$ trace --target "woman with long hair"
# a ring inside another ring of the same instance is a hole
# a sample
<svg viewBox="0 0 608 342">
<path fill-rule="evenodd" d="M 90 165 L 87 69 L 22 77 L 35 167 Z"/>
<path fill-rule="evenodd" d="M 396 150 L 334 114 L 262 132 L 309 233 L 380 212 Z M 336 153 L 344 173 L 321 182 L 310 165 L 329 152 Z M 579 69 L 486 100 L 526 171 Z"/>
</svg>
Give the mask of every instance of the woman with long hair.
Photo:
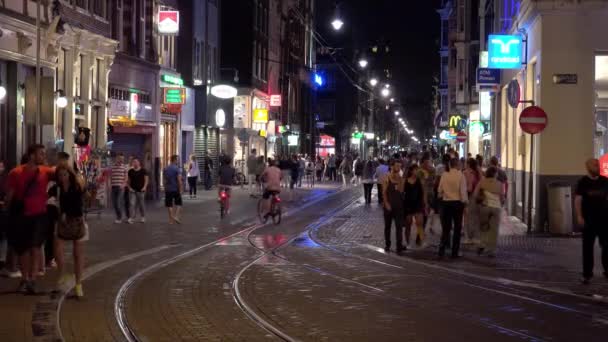
<svg viewBox="0 0 608 342">
<path fill-rule="evenodd" d="M 479 209 L 476 202 L 473 198 L 473 194 L 483 176 L 482 172 L 475 158 L 469 158 L 466 163 L 466 167 L 463 173 L 466 180 L 468 199 L 469 199 L 468 204 L 465 210 L 464 218 L 466 237 L 469 242 L 479 242 Z"/>
<path fill-rule="evenodd" d="M 497 173 L 497 169 L 493 166 L 488 168 L 485 174 L 485 178 L 480 181 L 474 193 L 475 200 L 479 203 L 480 221 L 480 244 L 478 248 L 478 255 L 485 254 L 490 257 L 494 257 L 497 244 L 498 235 L 502 211 L 502 204 L 503 198 L 502 183 L 496 179 Z"/>
<path fill-rule="evenodd" d="M 418 165 L 412 164 L 407 170 L 404 189 L 404 200 L 405 222 L 405 235 L 406 245 L 410 244 L 411 227 L 414 222 L 416 226 L 416 244 L 421 245 L 424 240 L 424 233 L 423 224 L 426 199 L 424 188 L 421 181 L 417 175 Z"/>
<path fill-rule="evenodd" d="M 372 192 L 374 182 L 375 166 L 373 161 L 369 158 L 364 164 L 362 172 L 362 181 L 364 190 L 364 194 L 365 202 L 367 205 L 371 204 Z"/>
<path fill-rule="evenodd" d="M 84 196 L 85 190 L 82 178 L 78 177 L 71 167 L 64 165 L 59 165 L 56 170 L 57 186 L 57 196 L 59 200 L 59 215 L 60 225 L 64 222 L 78 222 L 83 228 L 83 236 L 76 239 L 66 238 L 59 227 L 56 229 L 55 248 L 55 258 L 59 275 L 58 288 L 59 290 L 70 280 L 70 275 L 63 273 L 65 264 L 64 253 L 64 244 L 71 241 L 73 245 L 74 271 L 75 283 L 74 291 L 77 298 L 82 298 L 84 295 L 82 284 L 82 280 L 84 265 L 84 242 L 88 240 L 88 228 L 84 220 Z"/>
</svg>

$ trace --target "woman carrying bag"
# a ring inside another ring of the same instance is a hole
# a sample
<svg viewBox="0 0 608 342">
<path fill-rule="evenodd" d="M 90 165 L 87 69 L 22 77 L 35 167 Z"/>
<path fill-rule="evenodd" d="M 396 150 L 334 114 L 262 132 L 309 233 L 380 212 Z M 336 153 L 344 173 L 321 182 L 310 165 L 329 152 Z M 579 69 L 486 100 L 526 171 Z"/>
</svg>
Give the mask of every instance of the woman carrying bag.
<svg viewBox="0 0 608 342">
<path fill-rule="evenodd" d="M 502 183 L 496 179 L 497 170 L 494 166 L 487 169 L 484 179 L 479 182 L 474 195 L 476 200 L 480 207 L 480 233 L 481 241 L 478 250 L 479 256 L 485 253 L 490 257 L 494 257 L 496 248 L 502 211 L 502 202 L 503 192 Z"/>
<path fill-rule="evenodd" d="M 75 285 L 74 290 L 77 298 L 82 298 L 84 294 L 82 286 L 82 278 L 84 266 L 84 242 L 89 239 L 88 227 L 85 221 L 83 205 L 85 189 L 82 181 L 69 166 L 58 166 L 56 170 L 57 186 L 57 193 L 59 201 L 59 219 L 57 224 L 55 244 L 55 258 L 57 263 L 58 273 L 60 277 L 57 285 L 58 289 L 62 288 L 70 280 L 70 275 L 63 273 L 65 264 L 64 255 L 64 242 L 73 242 L 73 250 Z"/>
</svg>

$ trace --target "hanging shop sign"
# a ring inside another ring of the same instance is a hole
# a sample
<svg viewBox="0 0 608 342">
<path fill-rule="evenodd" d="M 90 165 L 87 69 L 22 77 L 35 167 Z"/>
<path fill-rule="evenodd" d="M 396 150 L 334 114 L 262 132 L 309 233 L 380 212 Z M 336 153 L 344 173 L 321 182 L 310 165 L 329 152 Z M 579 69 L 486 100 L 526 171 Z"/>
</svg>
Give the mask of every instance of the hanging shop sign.
<svg viewBox="0 0 608 342">
<path fill-rule="evenodd" d="M 182 78 L 172 75 L 168 74 L 164 74 L 160 77 L 163 82 L 175 85 L 182 86 L 184 85 L 184 82 Z"/>
<path fill-rule="evenodd" d="M 270 98 L 270 106 L 273 107 L 280 107 L 282 104 L 282 99 L 281 95 L 271 95 Z"/>
<path fill-rule="evenodd" d="M 522 65 L 522 35 L 489 35 L 488 40 L 488 67 L 494 69 L 520 69 Z"/>
<path fill-rule="evenodd" d="M 445 130 L 441 131 L 441 132 L 439 136 L 440 139 L 445 140 L 451 140 L 455 138 L 450 134 L 450 132 L 446 130 Z"/>
<path fill-rule="evenodd" d="M 375 134 L 373 133 L 365 132 L 364 134 L 363 132 L 365 139 L 369 140 L 373 140 L 375 138 Z"/>
<path fill-rule="evenodd" d="M 467 125 L 467 120 L 466 118 L 461 116 L 462 115 L 452 115 L 449 117 L 448 126 L 450 128 L 452 128 L 458 131 L 465 129 Z"/>
<path fill-rule="evenodd" d="M 185 88 L 163 88 L 163 103 L 166 104 L 184 104 L 185 102 Z"/>
<path fill-rule="evenodd" d="M 322 135 L 318 138 L 320 139 L 319 145 L 322 147 L 335 147 L 335 138 L 331 136 L 327 135 Z"/>
<path fill-rule="evenodd" d="M 480 121 L 474 121 L 470 123 L 469 128 L 470 133 L 473 134 L 480 136 L 484 134 L 482 133 L 485 133 L 485 124 Z"/>
<path fill-rule="evenodd" d="M 360 145 L 361 139 L 359 138 L 351 138 L 351 144 L 354 145 Z"/>
<path fill-rule="evenodd" d="M 364 136 L 365 135 L 361 132 L 354 132 L 353 134 L 352 132 L 351 138 L 356 139 L 362 139 Z"/>
<path fill-rule="evenodd" d="M 224 126 L 226 121 L 226 117 L 225 113 L 223 109 L 220 108 L 216 110 L 215 115 L 215 120 L 216 124 L 218 127 L 222 127 Z"/>
<path fill-rule="evenodd" d="M 254 109 L 253 114 L 253 122 L 256 123 L 267 123 L 269 119 L 268 112 L 268 110 L 266 109 Z"/>
<path fill-rule="evenodd" d="M 179 32 L 179 11 L 158 11 L 158 30 L 159 34 L 164 35 L 177 35 Z"/>
<path fill-rule="evenodd" d="M 490 86 L 499 85 L 501 82 L 501 69 L 479 68 L 477 70 L 477 86 Z"/>
</svg>

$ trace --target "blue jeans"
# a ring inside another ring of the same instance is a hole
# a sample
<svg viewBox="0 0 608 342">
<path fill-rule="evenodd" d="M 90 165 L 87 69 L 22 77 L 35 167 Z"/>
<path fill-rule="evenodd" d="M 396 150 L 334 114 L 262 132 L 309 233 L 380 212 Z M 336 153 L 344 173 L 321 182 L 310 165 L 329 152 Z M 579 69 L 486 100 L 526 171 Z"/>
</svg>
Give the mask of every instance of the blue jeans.
<svg viewBox="0 0 608 342">
<path fill-rule="evenodd" d="M 116 216 L 116 220 L 121 220 L 125 209 L 124 206 L 125 195 L 124 194 L 124 188 L 116 186 L 112 186 L 112 201 Z"/>
</svg>

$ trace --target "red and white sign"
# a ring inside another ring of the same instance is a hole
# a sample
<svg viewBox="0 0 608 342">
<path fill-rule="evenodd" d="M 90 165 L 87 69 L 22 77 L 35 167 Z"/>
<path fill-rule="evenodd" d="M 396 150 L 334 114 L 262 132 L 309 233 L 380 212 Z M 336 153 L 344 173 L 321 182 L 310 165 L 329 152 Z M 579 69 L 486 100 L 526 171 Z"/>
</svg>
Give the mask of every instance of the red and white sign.
<svg viewBox="0 0 608 342">
<path fill-rule="evenodd" d="M 270 98 L 270 106 L 273 107 L 280 107 L 282 104 L 282 100 L 281 95 L 271 95 Z"/>
<path fill-rule="evenodd" d="M 166 35 L 173 35 L 178 34 L 179 30 L 179 11 L 159 11 L 158 16 L 158 33 Z"/>
<path fill-rule="evenodd" d="M 608 154 L 604 154 L 599 160 L 600 171 L 600 175 L 605 176 L 603 177 L 608 177 Z"/>
<path fill-rule="evenodd" d="M 335 138 L 331 136 L 327 135 L 320 135 L 320 140 L 319 145 L 322 147 L 335 147 Z"/>
<path fill-rule="evenodd" d="M 548 124 L 548 117 L 545 111 L 541 108 L 537 106 L 530 106 L 523 110 L 519 118 L 519 123 L 521 128 L 525 133 L 532 134 L 536 134 L 542 132 Z"/>
<path fill-rule="evenodd" d="M 459 142 L 465 142 L 467 139 L 467 134 L 463 131 L 461 131 L 457 134 L 456 139 Z"/>
</svg>

